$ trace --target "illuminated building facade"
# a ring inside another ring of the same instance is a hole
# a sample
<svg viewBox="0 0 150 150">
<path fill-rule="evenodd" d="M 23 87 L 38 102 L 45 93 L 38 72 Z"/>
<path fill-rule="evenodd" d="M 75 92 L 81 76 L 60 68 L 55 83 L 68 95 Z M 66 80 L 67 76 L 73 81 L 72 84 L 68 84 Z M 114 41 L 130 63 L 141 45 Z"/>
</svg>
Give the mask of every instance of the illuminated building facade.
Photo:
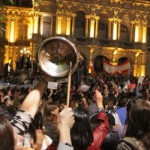
<svg viewBox="0 0 150 150">
<path fill-rule="evenodd" d="M 16 0 L 13 6 L 9 6 L 5 1 L 6 4 L 1 12 L 7 18 L 0 22 L 0 24 L 6 31 L 1 38 L 4 43 L 5 40 L 5 47 L 1 49 L 1 60 L 4 64 L 10 61 L 11 59 L 15 70 L 15 63 L 20 56 L 24 53 L 31 55 L 32 60 L 34 61 L 36 57 L 36 52 L 38 47 L 42 40 L 51 36 L 65 36 L 69 39 L 74 42 L 80 53 L 84 55 L 88 63 L 90 73 L 90 66 L 93 66 L 95 59 L 99 57 L 105 57 L 112 65 L 117 65 L 128 59 L 130 59 L 132 69 L 134 76 L 150 76 L 150 40 L 150 20 L 149 16 L 150 8 L 150 2 L 141 0 L 71 0 L 40 0 Z"/>
</svg>

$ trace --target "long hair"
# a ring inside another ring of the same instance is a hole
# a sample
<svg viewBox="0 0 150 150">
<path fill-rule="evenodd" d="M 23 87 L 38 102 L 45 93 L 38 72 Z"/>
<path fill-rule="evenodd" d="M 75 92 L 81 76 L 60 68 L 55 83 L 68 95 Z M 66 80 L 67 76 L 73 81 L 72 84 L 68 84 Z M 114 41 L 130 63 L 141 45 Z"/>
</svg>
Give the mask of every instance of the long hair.
<svg viewBox="0 0 150 150">
<path fill-rule="evenodd" d="M 88 111 L 83 107 L 79 106 L 81 107 L 78 107 L 74 110 L 75 122 L 71 130 L 71 135 L 72 145 L 74 146 L 74 150 L 86 150 L 89 145 L 93 142 L 93 135 L 90 124 L 89 119 Z"/>
<path fill-rule="evenodd" d="M 7 119 L 3 116 L 0 116 L 0 150 L 14 150 L 15 145 L 14 136 L 13 129 L 11 125 Z"/>
<path fill-rule="evenodd" d="M 133 104 L 132 104 L 130 112 L 129 111 L 128 125 L 126 133 L 126 136 L 133 137 L 134 137 L 138 140 L 142 142 L 146 148 L 146 149 L 150 149 L 150 141 L 149 143 L 150 135 L 150 101 L 142 100 L 138 100 Z"/>
</svg>

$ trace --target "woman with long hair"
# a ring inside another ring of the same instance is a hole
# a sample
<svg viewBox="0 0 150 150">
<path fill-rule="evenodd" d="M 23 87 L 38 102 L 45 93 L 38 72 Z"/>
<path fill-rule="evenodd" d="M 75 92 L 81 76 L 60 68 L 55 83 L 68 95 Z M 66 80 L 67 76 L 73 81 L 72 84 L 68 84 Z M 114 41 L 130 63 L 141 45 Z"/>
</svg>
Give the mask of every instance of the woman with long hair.
<svg viewBox="0 0 150 150">
<path fill-rule="evenodd" d="M 0 144 L 1 142 L 0 150 L 14 150 L 15 146 L 15 141 L 14 136 L 13 129 L 8 119 L 5 118 L 7 117 L 1 116 L 0 117 Z"/>
<path fill-rule="evenodd" d="M 119 144 L 118 143 L 117 150 L 121 150 L 125 148 L 125 147 L 129 147 L 128 148 L 127 150 L 149 150 L 150 148 L 150 141 L 149 143 L 150 135 L 150 101 L 146 100 L 136 100 L 136 102 L 132 104 L 130 109 L 128 113 L 127 128 L 126 132 L 126 136 Z"/>
<path fill-rule="evenodd" d="M 98 90 L 95 90 L 95 98 L 97 106 L 99 111 L 94 115 L 90 117 L 89 116 L 87 109 L 83 107 L 78 107 L 74 110 L 74 114 L 75 122 L 71 130 L 71 136 L 72 144 L 74 148 L 74 150 L 100 150 L 101 148 L 101 146 L 108 132 L 109 125 L 108 120 L 108 118 L 106 114 L 103 110 L 103 98 L 101 94 Z"/>
</svg>

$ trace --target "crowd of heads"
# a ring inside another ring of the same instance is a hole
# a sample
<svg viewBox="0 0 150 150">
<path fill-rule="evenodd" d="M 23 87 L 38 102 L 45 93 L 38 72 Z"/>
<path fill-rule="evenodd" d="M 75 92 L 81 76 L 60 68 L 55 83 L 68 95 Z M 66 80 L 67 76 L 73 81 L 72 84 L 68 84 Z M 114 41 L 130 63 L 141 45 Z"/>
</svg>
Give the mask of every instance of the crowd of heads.
<svg viewBox="0 0 150 150">
<path fill-rule="evenodd" d="M 147 150 L 150 147 L 149 143 L 150 135 L 150 79 L 147 77 L 143 78 L 143 81 L 139 83 L 139 78 L 134 76 L 130 74 L 124 75 L 120 74 L 116 75 L 112 75 L 104 73 L 100 73 L 95 75 L 88 74 L 82 77 L 82 80 L 76 84 L 75 78 L 76 77 L 72 76 L 71 88 L 70 93 L 70 106 L 73 110 L 74 114 L 75 122 L 71 130 L 71 136 L 72 144 L 75 150 L 86 150 L 89 145 L 91 144 L 94 139 L 93 135 L 93 131 L 103 120 L 97 120 L 97 115 L 98 109 L 95 103 L 95 98 L 94 94 L 96 89 L 102 93 L 104 110 L 108 117 L 109 125 L 108 133 L 113 130 L 113 137 L 116 139 L 116 143 L 112 143 L 109 141 L 109 137 L 105 136 L 101 149 L 105 150 L 109 148 L 116 149 L 118 143 L 122 138 L 126 136 L 133 137 L 137 139 L 143 143 Z M 43 94 L 41 103 L 28 132 L 36 139 L 35 133 L 36 129 L 42 129 L 44 134 L 48 135 L 52 140 L 53 144 L 57 145 L 59 141 L 59 136 L 57 128 L 57 118 L 59 114 L 63 109 L 66 104 L 67 90 L 67 83 L 59 83 L 57 89 L 52 90 L 47 88 Z M 19 109 L 26 96 L 32 91 L 32 87 L 28 88 L 21 88 L 18 86 L 13 87 L 4 87 L 0 89 L 0 134 L 1 136 L 2 131 L 5 139 L 5 134 L 9 134 L 12 136 L 11 130 L 8 130 L 12 127 L 7 124 L 7 121 L 14 117 Z M 8 125 L 7 130 L 3 132 L 3 127 L 1 124 L 5 124 Z M 122 108 L 125 108 L 126 115 L 119 112 Z M 119 134 L 114 134 L 115 130 Z M 10 146 L 14 147 L 12 142 Z M 110 137 L 112 136 L 112 132 L 111 132 Z"/>
</svg>

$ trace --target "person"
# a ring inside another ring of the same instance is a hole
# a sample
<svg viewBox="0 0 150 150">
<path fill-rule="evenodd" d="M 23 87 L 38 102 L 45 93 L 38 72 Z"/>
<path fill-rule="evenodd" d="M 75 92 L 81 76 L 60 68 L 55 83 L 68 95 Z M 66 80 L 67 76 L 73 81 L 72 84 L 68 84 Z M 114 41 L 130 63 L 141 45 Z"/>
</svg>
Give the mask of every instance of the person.
<svg viewBox="0 0 150 150">
<path fill-rule="evenodd" d="M 117 113 L 116 112 L 114 106 L 115 108 L 115 106 L 114 102 L 115 104 L 114 100 L 110 99 L 106 101 L 108 102 L 105 103 L 105 105 L 106 112 L 107 110 L 109 114 L 110 112 L 111 116 L 112 114 L 115 119 L 115 124 L 117 125 L 121 125 L 121 122 Z"/>
<path fill-rule="evenodd" d="M 13 129 L 8 119 L 5 119 L 7 118 L 1 115 L 0 118 L 0 138 L 1 136 L 0 140 L 1 146 L 0 145 L 0 150 L 14 150 L 15 144 Z"/>
<path fill-rule="evenodd" d="M 72 143 L 73 149 L 76 150 L 96 150 L 100 149 L 103 142 L 108 132 L 109 125 L 108 120 L 108 118 L 105 112 L 103 110 L 102 112 L 103 106 L 103 98 L 101 94 L 98 90 L 95 90 L 95 97 L 98 108 L 99 111 L 96 119 L 99 124 L 93 130 L 89 121 L 88 111 L 83 107 L 77 107 L 74 111 L 75 122 L 70 132 L 70 136 Z M 63 144 L 63 147 L 65 150 L 67 146 Z M 91 123 L 95 124 L 94 123 L 90 117 L 90 119 Z M 71 149 L 71 146 L 70 147 Z M 59 148 L 60 150 L 60 147 Z"/>
<path fill-rule="evenodd" d="M 0 127 L 1 125 L 4 129 L 8 127 L 6 126 L 10 126 L 10 132 L 13 133 L 13 136 L 9 136 L 9 134 L 2 135 L 4 134 L 4 132 L 0 132 L 0 137 L 6 136 L 4 137 L 6 138 L 1 138 L 1 143 L 3 143 L 3 147 L 1 144 L 0 148 L 3 150 L 10 150 L 8 149 L 14 150 L 23 149 L 23 144 L 22 146 L 23 138 L 23 134 L 28 130 L 29 126 L 31 123 L 36 113 L 39 106 L 40 101 L 44 91 L 45 91 L 47 85 L 47 81 L 43 80 L 40 80 L 36 85 L 32 91 L 27 95 L 20 108 L 17 112 L 15 116 L 12 119 L 11 117 L 11 121 L 6 122 L 5 120 L 1 122 Z M 12 145 L 10 145 L 4 141 L 8 138 L 14 145 L 15 146 L 9 147 Z M 0 119 L 1 118 L 5 112 L 3 112 L 1 111 L 0 115 L 1 115 Z M 38 139 L 37 143 L 39 141 Z"/>
<path fill-rule="evenodd" d="M 73 114 L 72 108 L 69 107 L 65 105 L 60 113 L 59 112 L 58 119 L 58 124 L 57 128 L 58 126 L 59 136 L 59 140 L 58 147 L 54 147 L 54 145 L 49 145 L 46 150 L 73 150 L 72 142 L 71 140 L 70 131 L 75 121 L 74 116 L 74 112 Z"/>
<path fill-rule="evenodd" d="M 57 120 L 59 112 L 59 109 L 57 105 L 51 102 L 49 102 L 45 105 L 44 112 L 44 116 L 43 114 L 44 118 L 43 116 L 44 120 L 43 124 L 44 128 L 44 131 L 43 129 L 44 134 L 48 136 L 52 139 L 53 143 L 57 145 L 58 143 L 58 135 L 57 124 Z"/>
<path fill-rule="evenodd" d="M 137 100 L 131 105 L 130 106 L 131 108 L 128 113 L 128 119 L 126 133 L 125 139 L 124 137 L 123 140 L 120 141 L 117 147 L 117 150 L 124 150 L 122 149 L 131 150 L 149 150 L 150 148 L 150 141 L 149 143 L 150 135 L 150 101 L 146 100 Z"/>
<path fill-rule="evenodd" d="M 12 106 L 13 104 L 12 100 L 11 100 L 10 96 L 6 95 L 5 97 L 4 95 L 4 104 L 7 106 Z"/>
<path fill-rule="evenodd" d="M 121 124 L 122 125 L 124 126 L 126 122 L 127 117 L 127 113 L 126 109 L 127 97 L 126 99 L 125 94 L 121 94 L 123 95 L 119 96 L 116 108 L 115 110 L 119 117 Z"/>
<path fill-rule="evenodd" d="M 74 150 L 87 150 L 88 146 L 92 143 L 94 138 L 93 135 L 89 120 L 88 111 L 83 106 L 79 106 L 74 109 L 74 112 L 75 122 L 71 130 L 71 136 L 72 144 L 74 148 Z"/>
<path fill-rule="evenodd" d="M 116 150 L 117 145 L 120 140 L 120 137 L 118 131 L 116 130 L 115 119 L 112 114 L 111 114 L 107 112 L 107 114 L 109 122 L 109 131 L 102 145 L 101 149 L 104 150 L 110 150 L 108 149 L 112 150 Z"/>
</svg>

